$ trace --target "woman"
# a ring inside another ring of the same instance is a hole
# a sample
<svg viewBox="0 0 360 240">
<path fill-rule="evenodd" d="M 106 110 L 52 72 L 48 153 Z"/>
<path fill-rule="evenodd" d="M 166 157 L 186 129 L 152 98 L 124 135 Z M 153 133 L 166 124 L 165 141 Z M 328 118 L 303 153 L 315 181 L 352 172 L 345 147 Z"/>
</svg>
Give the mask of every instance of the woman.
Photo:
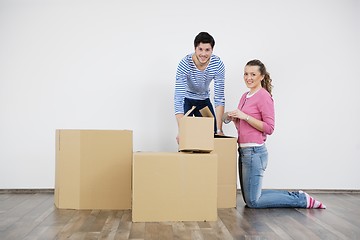
<svg viewBox="0 0 360 240">
<path fill-rule="evenodd" d="M 232 120 L 235 124 L 238 132 L 239 156 L 239 176 L 244 200 L 247 206 L 251 208 L 275 208 L 286 207 L 309 208 L 326 208 L 326 206 L 303 191 L 290 192 L 282 190 L 262 190 L 262 181 L 264 172 L 267 166 L 268 159 L 268 155 L 265 143 L 267 135 L 271 135 L 274 130 L 274 104 L 271 93 L 272 88 L 270 76 L 262 62 L 258 60 L 252 60 L 245 65 L 244 76 L 245 83 L 249 90 L 248 92 L 244 93 L 239 102 L 238 109 L 227 113 L 228 120 Z"/>
</svg>

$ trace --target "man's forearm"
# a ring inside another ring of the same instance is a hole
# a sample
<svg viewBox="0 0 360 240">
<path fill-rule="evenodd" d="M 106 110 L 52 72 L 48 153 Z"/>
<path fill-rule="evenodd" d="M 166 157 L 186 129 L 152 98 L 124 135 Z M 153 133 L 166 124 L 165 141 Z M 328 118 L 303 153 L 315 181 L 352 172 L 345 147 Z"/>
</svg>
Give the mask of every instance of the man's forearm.
<svg viewBox="0 0 360 240">
<path fill-rule="evenodd" d="M 179 128 L 179 123 L 180 119 L 185 115 L 183 114 L 177 114 L 175 115 L 177 122 Z"/>
<path fill-rule="evenodd" d="M 224 113 L 224 106 L 217 106 L 215 109 L 216 115 L 217 127 L 218 131 L 221 131 L 222 133 L 222 117 Z"/>
</svg>

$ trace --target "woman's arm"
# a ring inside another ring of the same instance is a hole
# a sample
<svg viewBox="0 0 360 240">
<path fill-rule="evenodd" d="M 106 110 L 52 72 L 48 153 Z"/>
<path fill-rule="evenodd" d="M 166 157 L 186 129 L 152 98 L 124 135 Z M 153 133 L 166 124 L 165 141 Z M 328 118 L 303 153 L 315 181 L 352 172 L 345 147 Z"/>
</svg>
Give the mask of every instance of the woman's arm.
<svg viewBox="0 0 360 240">
<path fill-rule="evenodd" d="M 263 125 L 264 127 L 263 121 L 257 119 L 252 117 L 251 116 L 246 114 L 240 110 L 238 109 L 235 110 L 228 113 L 228 116 L 246 121 L 253 127 L 258 130 L 262 132 L 264 132 L 264 130 Z"/>
</svg>

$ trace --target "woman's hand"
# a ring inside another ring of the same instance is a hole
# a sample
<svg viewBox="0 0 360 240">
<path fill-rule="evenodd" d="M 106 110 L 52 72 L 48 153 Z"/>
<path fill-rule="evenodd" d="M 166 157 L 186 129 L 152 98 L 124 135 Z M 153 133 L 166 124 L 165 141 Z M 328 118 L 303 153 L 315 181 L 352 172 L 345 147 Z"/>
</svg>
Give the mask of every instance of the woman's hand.
<svg viewBox="0 0 360 240">
<path fill-rule="evenodd" d="M 236 118 L 239 119 L 245 120 L 245 119 L 249 116 L 240 110 L 238 109 L 235 110 L 230 112 L 228 112 L 228 116 L 232 118 L 234 121 Z"/>
<path fill-rule="evenodd" d="M 226 124 L 231 123 L 229 122 L 236 120 L 234 118 L 229 116 L 229 114 L 228 116 L 229 112 L 225 112 L 222 117 L 222 121 Z"/>
</svg>

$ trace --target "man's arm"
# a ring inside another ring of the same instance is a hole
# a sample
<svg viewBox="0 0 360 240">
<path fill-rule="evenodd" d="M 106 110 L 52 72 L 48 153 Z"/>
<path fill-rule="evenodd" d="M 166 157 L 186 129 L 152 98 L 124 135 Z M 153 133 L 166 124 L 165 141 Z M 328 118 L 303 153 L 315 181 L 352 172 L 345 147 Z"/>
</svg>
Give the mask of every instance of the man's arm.
<svg viewBox="0 0 360 240">
<path fill-rule="evenodd" d="M 183 114 L 179 114 L 181 113 L 175 115 L 176 117 L 178 128 L 178 133 L 176 137 L 177 142 L 179 145 L 179 123 L 180 119 L 185 115 Z"/>
<path fill-rule="evenodd" d="M 222 117 L 224 113 L 224 106 L 217 106 L 215 109 L 216 114 L 217 128 L 217 134 L 221 135 L 225 135 L 223 133 L 222 127 L 223 123 L 222 121 Z"/>
<path fill-rule="evenodd" d="M 181 113 L 175 115 L 176 117 L 177 123 L 179 128 L 179 123 L 180 119 L 185 115 L 183 114 L 179 114 Z"/>
<path fill-rule="evenodd" d="M 214 99 L 215 107 L 217 130 L 218 130 L 217 134 L 222 135 L 223 135 L 222 126 L 222 117 L 224 113 L 225 97 L 224 93 L 225 85 L 225 67 L 222 61 L 219 59 L 220 63 L 219 61 L 218 71 L 214 79 Z"/>
</svg>

